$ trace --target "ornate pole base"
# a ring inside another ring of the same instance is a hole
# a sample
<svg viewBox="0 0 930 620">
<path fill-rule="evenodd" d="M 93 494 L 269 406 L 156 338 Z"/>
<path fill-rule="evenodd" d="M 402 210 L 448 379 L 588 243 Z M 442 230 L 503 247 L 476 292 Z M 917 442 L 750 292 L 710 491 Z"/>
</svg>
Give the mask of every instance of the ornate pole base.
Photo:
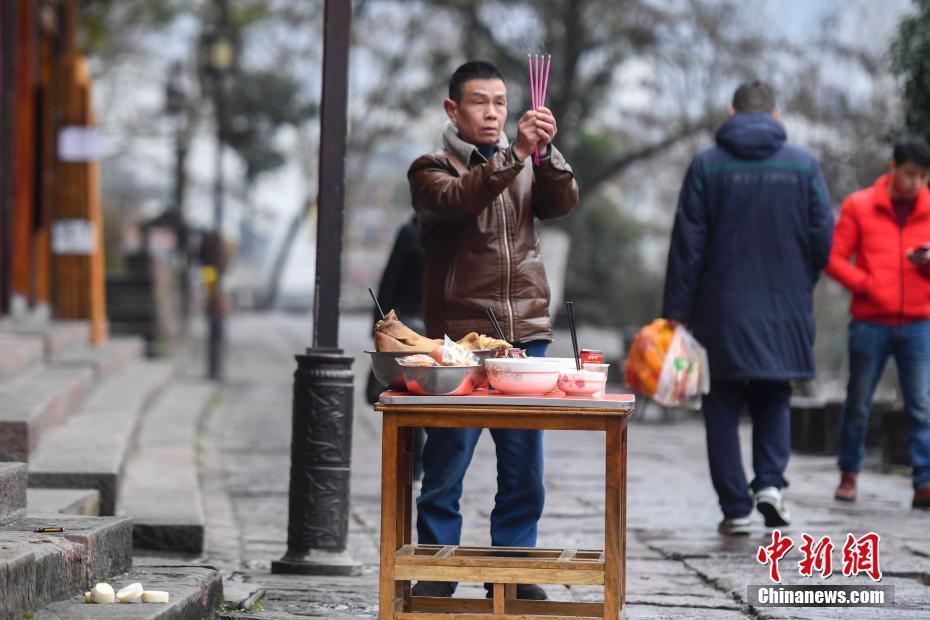
<svg viewBox="0 0 930 620">
<path fill-rule="evenodd" d="M 361 565 L 353 560 L 346 551 L 332 552 L 316 549 L 312 549 L 302 554 L 292 556 L 290 552 L 286 553 L 280 560 L 273 561 L 271 567 L 271 574 L 335 575 L 344 576 L 356 576 L 361 574 Z"/>
<path fill-rule="evenodd" d="M 291 463 L 289 497 L 288 551 L 281 559 L 272 563 L 271 572 L 276 574 L 357 575 L 361 573 L 361 565 L 352 561 L 346 551 L 350 502 L 350 474 L 353 412 L 353 358 L 344 356 L 340 349 L 307 349 L 306 354 L 296 356 L 298 366 L 294 376 Z"/>
</svg>

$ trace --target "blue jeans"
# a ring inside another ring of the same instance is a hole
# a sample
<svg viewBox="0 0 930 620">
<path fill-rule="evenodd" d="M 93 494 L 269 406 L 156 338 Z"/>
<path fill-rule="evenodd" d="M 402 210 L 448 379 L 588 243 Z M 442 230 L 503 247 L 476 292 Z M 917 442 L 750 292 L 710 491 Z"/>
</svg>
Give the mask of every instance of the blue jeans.
<svg viewBox="0 0 930 620">
<path fill-rule="evenodd" d="M 909 445 L 913 469 L 913 481 L 915 488 L 930 484 L 930 320 L 923 320 L 895 326 L 856 321 L 849 326 L 849 380 L 843 413 L 838 464 L 842 472 L 860 472 L 864 455 L 865 439 L 873 395 L 889 356 L 893 354 L 897 366 L 904 403 L 909 419 Z"/>
<path fill-rule="evenodd" d="M 707 449 L 712 481 L 723 513 L 726 518 L 738 518 L 750 514 L 753 508 L 753 500 L 749 492 L 750 488 L 756 492 L 766 487 L 786 488 L 788 484 L 783 475 L 790 457 L 790 407 L 791 385 L 786 381 L 749 380 L 745 381 L 712 381 L 710 392 L 703 400 L 703 410 L 705 418 Z M 738 428 L 740 415 L 745 405 L 752 417 L 752 459 L 755 476 L 751 484 L 747 484 L 742 462 Z"/>
<path fill-rule="evenodd" d="M 495 505 L 490 517 L 492 545 L 530 547 L 536 544 L 538 521 L 542 513 L 544 501 L 542 430 L 490 429 L 496 447 L 498 492 L 495 496 Z M 460 544 L 462 520 L 459 503 L 462 492 L 462 482 L 483 429 L 426 428 L 427 437 L 423 450 L 423 477 L 420 495 L 417 499 L 417 531 L 419 544 Z M 529 356 L 544 357 L 549 341 L 534 341 L 515 345 L 525 349 Z"/>
</svg>

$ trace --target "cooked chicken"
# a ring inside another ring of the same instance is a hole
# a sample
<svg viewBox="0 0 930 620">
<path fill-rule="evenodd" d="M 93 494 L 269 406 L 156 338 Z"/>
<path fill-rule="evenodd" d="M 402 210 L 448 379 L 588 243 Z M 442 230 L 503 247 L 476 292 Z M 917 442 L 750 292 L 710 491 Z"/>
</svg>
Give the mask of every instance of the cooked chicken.
<svg viewBox="0 0 930 620">
<path fill-rule="evenodd" d="M 468 348 L 473 351 L 480 350 L 497 350 L 510 349 L 513 345 L 503 340 L 495 339 L 485 335 L 480 335 L 474 332 L 471 332 L 457 342 L 459 344 Z"/>
</svg>

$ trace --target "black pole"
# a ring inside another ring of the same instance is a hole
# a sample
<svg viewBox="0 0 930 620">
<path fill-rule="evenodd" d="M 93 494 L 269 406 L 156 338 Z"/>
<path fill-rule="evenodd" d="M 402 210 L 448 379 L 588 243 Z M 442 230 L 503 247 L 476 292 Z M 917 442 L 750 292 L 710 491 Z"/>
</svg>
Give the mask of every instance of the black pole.
<svg viewBox="0 0 930 620">
<path fill-rule="evenodd" d="M 351 2 L 327 0 L 325 5 L 324 32 L 323 81 L 322 85 L 318 215 L 313 335 L 312 347 L 338 347 L 339 301 L 344 213 L 344 198 L 347 116 L 348 66 L 350 35 Z"/>
<path fill-rule="evenodd" d="M 353 398 L 352 358 L 344 356 L 338 346 L 339 306 L 344 209 L 348 68 L 351 14 L 351 2 L 343 0 L 326 0 L 324 18 L 324 40 L 316 268 L 312 346 L 305 354 L 296 356 L 298 367 L 294 377 L 291 462 L 289 496 L 288 550 L 281 559 L 272 563 L 271 573 L 359 575 L 362 569 L 346 552 L 350 490 Z"/>
<path fill-rule="evenodd" d="M 218 72 L 215 81 L 215 93 L 214 100 L 217 130 L 217 137 L 214 188 L 214 228 L 211 252 L 211 258 L 214 282 L 208 284 L 210 293 L 208 302 L 209 322 L 208 355 L 208 374 L 210 379 L 220 381 L 223 377 L 223 342 L 224 336 L 222 299 L 223 291 L 222 286 L 224 266 L 223 227 L 224 205 L 224 171 L 223 160 L 224 140 L 223 129 L 224 125 L 225 83 L 223 72 Z"/>
<path fill-rule="evenodd" d="M 13 132 L 14 94 L 14 57 L 17 39 L 16 32 L 17 11 L 15 2 L 4 2 L 0 8 L 0 23 L 3 27 L 0 31 L 0 136 L 0 163 L 0 202 L 0 315 L 6 314 L 9 310 L 11 292 L 12 266 L 12 246 L 14 242 L 12 232 L 12 167 L 10 163 L 13 159 L 14 147 Z"/>
</svg>

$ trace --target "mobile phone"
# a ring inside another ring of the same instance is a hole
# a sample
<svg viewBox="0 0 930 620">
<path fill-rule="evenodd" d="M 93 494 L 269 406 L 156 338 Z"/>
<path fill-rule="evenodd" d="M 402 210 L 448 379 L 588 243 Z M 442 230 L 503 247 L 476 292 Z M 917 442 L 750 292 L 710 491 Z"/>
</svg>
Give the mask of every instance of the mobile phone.
<svg viewBox="0 0 930 620">
<path fill-rule="evenodd" d="M 930 260 L 930 243 L 926 243 L 911 249 L 907 256 L 913 261 L 925 261 Z"/>
</svg>

